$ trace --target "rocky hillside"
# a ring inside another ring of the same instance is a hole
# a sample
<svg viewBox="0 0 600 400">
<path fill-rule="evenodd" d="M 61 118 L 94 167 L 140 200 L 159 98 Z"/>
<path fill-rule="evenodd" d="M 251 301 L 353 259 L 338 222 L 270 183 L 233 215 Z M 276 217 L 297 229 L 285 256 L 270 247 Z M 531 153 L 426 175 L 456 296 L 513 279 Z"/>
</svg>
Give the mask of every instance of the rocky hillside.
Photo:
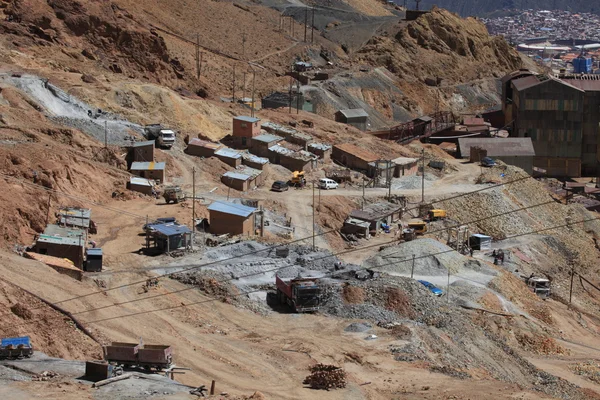
<svg viewBox="0 0 600 400">
<path fill-rule="evenodd" d="M 424 0 L 421 4 L 421 9 L 426 9 L 436 5 L 465 16 L 474 15 L 480 16 L 492 13 L 492 12 L 510 9 L 536 9 L 538 10 L 547 9 L 570 10 L 574 12 L 589 12 L 596 13 L 600 12 L 600 6 L 596 2 L 584 0 L 575 0 L 571 1 L 561 0 L 555 0 L 551 2 L 544 0 L 502 0 L 498 1 L 490 0 L 480 0 L 476 1 L 460 0 Z"/>
<path fill-rule="evenodd" d="M 378 66 L 384 66 L 401 80 L 400 89 L 404 91 L 409 100 L 416 102 L 417 107 L 425 111 L 433 108 L 433 104 L 440 101 L 439 108 L 449 107 L 456 88 L 462 83 L 471 82 L 492 83 L 485 89 L 493 91 L 495 79 L 510 71 L 517 69 L 521 66 L 521 60 L 517 52 L 508 45 L 502 38 L 490 36 L 482 23 L 473 18 L 464 19 L 455 14 L 439 8 L 434 8 L 432 12 L 421 17 L 415 21 L 399 23 L 396 30 L 387 34 L 373 37 L 357 54 L 362 61 Z M 441 87 L 441 99 L 436 91 L 428 90 L 427 85 Z"/>
</svg>

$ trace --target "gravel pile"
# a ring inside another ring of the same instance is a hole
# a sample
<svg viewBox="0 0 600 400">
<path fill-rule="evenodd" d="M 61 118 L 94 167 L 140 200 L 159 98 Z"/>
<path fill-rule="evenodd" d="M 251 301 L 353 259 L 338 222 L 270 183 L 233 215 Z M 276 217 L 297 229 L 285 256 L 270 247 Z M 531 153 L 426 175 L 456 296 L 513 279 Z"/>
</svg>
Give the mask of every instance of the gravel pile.
<svg viewBox="0 0 600 400">
<path fill-rule="evenodd" d="M 423 184 L 422 176 L 413 175 L 400 178 L 396 178 L 392 179 L 392 190 L 400 190 L 402 189 L 407 190 L 420 189 Z M 426 173 L 425 176 L 424 187 L 427 188 L 431 187 L 438 178 L 434 175 L 430 173 Z"/>
<path fill-rule="evenodd" d="M 372 325 L 368 323 L 351 323 L 351 324 L 347 326 L 344 330 L 346 332 L 353 332 L 355 333 L 366 332 L 372 329 Z"/>
</svg>

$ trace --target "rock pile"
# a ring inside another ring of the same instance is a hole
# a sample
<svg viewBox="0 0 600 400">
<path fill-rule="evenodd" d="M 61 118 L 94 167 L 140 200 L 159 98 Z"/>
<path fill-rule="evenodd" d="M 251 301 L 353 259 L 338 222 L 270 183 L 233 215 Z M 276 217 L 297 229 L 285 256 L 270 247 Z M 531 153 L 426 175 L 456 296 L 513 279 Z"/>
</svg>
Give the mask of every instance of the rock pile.
<svg viewBox="0 0 600 400">
<path fill-rule="evenodd" d="M 331 389 L 344 388 L 346 385 L 346 373 L 342 368 L 332 365 L 318 364 L 311 367 L 311 374 L 304 379 L 303 383 L 309 385 L 314 389 L 324 389 L 328 390 Z"/>
</svg>

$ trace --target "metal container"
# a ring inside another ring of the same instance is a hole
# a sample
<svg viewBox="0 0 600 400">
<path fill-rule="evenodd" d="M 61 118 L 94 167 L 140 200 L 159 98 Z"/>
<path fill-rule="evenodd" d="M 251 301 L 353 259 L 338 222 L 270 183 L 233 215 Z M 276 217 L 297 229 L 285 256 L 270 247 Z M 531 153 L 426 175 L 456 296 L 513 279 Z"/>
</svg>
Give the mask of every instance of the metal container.
<svg viewBox="0 0 600 400">
<path fill-rule="evenodd" d="M 0 358 L 4 358 L 13 359 L 17 358 L 30 357 L 33 353 L 33 348 L 31 344 L 30 339 L 27 335 L 23 337 L 3 338 L 0 343 Z"/>
<path fill-rule="evenodd" d="M 159 366 L 167 366 L 171 364 L 172 360 L 172 350 L 171 346 L 163 345 L 144 345 L 144 347 L 138 350 L 138 361 L 140 365 Z"/>
<path fill-rule="evenodd" d="M 86 361 L 85 374 L 85 379 L 95 382 L 107 379 L 114 376 L 114 366 L 104 361 Z"/>
<path fill-rule="evenodd" d="M 140 346 L 138 343 L 130 343 L 114 342 L 108 346 L 104 346 L 104 357 L 106 361 L 112 361 L 135 364 L 137 361 L 137 356 Z"/>
</svg>

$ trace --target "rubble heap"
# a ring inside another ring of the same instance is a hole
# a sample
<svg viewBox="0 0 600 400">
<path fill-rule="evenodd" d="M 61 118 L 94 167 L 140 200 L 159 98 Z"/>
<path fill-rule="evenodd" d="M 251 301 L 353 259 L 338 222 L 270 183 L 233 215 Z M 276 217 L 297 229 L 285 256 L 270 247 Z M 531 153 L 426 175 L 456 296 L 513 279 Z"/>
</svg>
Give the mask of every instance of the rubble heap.
<svg viewBox="0 0 600 400">
<path fill-rule="evenodd" d="M 328 365 L 319 363 L 310 368 L 311 374 L 305 378 L 303 383 L 309 385 L 314 389 L 324 389 L 328 390 L 331 389 L 344 388 L 346 385 L 346 373 L 342 368 L 332 365 Z"/>
</svg>

